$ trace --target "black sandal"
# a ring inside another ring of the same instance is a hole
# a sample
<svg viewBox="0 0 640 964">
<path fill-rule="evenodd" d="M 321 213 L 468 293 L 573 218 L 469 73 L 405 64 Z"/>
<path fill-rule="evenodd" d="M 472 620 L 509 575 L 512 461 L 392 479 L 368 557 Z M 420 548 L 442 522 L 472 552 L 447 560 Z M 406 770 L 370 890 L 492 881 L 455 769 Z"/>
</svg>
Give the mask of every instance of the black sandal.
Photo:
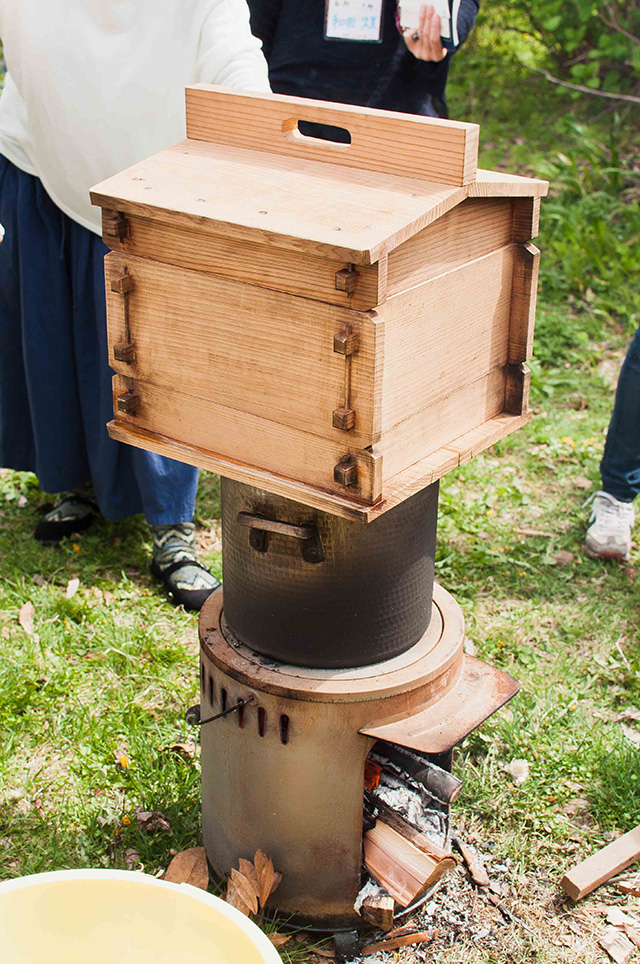
<svg viewBox="0 0 640 964">
<path fill-rule="evenodd" d="M 176 606 L 181 605 L 188 611 L 199 612 L 209 595 L 220 586 L 220 582 L 216 580 L 217 585 L 208 589 L 199 589 L 189 590 L 176 587 L 171 578 L 180 569 L 190 566 L 194 566 L 203 570 L 212 575 L 207 567 L 198 561 L 191 559 L 181 559 L 161 569 L 154 559 L 151 564 L 151 572 L 154 577 L 161 581 Z"/>
<path fill-rule="evenodd" d="M 92 525 L 95 515 L 99 513 L 98 505 L 92 500 L 77 493 L 73 493 L 63 499 L 38 522 L 33 534 L 34 538 L 39 541 L 56 543 L 68 536 L 84 531 Z M 46 516 L 66 503 L 74 503 L 83 505 L 89 508 L 91 512 L 75 519 L 59 520 L 48 520 Z"/>
</svg>

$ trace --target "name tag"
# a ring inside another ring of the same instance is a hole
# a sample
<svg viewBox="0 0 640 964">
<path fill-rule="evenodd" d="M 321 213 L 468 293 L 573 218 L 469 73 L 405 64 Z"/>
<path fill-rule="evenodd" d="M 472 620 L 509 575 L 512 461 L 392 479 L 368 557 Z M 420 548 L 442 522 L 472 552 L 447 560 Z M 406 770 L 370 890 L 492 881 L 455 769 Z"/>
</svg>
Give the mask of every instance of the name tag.
<svg viewBox="0 0 640 964">
<path fill-rule="evenodd" d="M 365 42 L 380 42 L 382 34 L 382 6 L 383 0 L 326 0 L 325 9 L 325 39 L 345 40 Z"/>
</svg>

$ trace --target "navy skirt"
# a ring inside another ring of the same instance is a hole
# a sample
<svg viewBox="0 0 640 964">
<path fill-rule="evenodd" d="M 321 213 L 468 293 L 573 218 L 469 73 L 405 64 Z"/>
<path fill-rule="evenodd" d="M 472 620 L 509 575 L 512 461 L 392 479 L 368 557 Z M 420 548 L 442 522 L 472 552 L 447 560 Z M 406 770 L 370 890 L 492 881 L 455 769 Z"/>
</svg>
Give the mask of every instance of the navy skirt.
<svg viewBox="0 0 640 964">
<path fill-rule="evenodd" d="M 108 436 L 105 425 L 112 417 L 111 370 L 108 363 L 103 256 L 109 251 L 100 238 L 65 215 L 48 196 L 39 179 L 23 172 L 0 154 L 0 223 L 6 232 L 0 247 L 0 467 L 35 472 L 44 491 L 55 493 L 70 490 L 91 481 L 102 515 L 114 521 L 142 511 L 152 526 L 190 521 L 193 515 L 198 472 L 190 466 L 113 441 Z"/>
</svg>

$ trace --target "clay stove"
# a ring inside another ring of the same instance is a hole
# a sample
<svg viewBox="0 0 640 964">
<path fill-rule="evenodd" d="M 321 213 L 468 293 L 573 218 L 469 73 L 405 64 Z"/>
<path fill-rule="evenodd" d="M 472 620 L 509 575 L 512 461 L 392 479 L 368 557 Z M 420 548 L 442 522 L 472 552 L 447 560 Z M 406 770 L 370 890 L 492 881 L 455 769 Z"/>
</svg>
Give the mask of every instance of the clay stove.
<svg viewBox="0 0 640 964">
<path fill-rule="evenodd" d="M 279 911 L 315 927 L 330 929 L 352 928 L 363 922 L 353 907 L 361 885 L 365 762 L 378 740 L 401 745 L 443 762 L 452 747 L 518 690 L 513 678 L 464 653 L 464 621 L 459 606 L 433 579 L 437 484 L 366 528 L 241 484 L 222 481 L 224 588 L 211 595 L 200 616 L 201 666 L 201 721 L 240 705 L 240 709 L 201 727 L 203 840 L 214 874 L 225 878 L 241 856 L 250 857 L 259 847 L 269 854 L 284 877 L 271 902 Z M 373 622 L 363 618 L 364 630 L 351 620 L 337 621 L 327 611 L 326 646 L 316 627 L 323 614 L 314 605 L 314 593 L 336 611 L 373 610 Z M 382 555 L 388 540 L 396 545 L 386 553 L 389 568 L 380 580 L 381 559 L 373 556 L 367 581 L 367 560 L 374 541 Z M 295 526 L 302 526 L 323 562 L 306 559 Z M 293 636 L 305 665 L 296 665 L 289 641 Z M 360 573 L 359 598 L 354 599 L 353 578 Z M 227 591 L 234 604 L 227 613 L 222 598 Z M 251 535 L 269 532 L 268 546 Z M 239 630 L 254 645 L 247 645 L 236 632 L 236 613 Z M 347 557 L 345 579 L 337 578 Z M 385 639 L 386 659 L 380 649 L 380 636 Z M 305 637 L 313 639 L 313 648 L 303 646 Z"/>
</svg>

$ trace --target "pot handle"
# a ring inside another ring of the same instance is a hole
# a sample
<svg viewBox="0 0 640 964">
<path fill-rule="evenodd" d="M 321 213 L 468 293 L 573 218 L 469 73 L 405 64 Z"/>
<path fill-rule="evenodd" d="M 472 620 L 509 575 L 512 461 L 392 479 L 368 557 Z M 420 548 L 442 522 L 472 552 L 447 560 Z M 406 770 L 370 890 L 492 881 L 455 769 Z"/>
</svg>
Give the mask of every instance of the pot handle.
<svg viewBox="0 0 640 964">
<path fill-rule="evenodd" d="M 316 524 L 295 524 L 273 520 L 263 516 L 246 512 L 240 512 L 237 516 L 237 524 L 250 528 L 250 545 L 257 551 L 265 553 L 268 549 L 269 533 L 274 533 L 296 539 L 302 542 L 302 555 L 306 562 L 317 563 L 324 561 L 324 553 L 319 533 Z"/>
</svg>

